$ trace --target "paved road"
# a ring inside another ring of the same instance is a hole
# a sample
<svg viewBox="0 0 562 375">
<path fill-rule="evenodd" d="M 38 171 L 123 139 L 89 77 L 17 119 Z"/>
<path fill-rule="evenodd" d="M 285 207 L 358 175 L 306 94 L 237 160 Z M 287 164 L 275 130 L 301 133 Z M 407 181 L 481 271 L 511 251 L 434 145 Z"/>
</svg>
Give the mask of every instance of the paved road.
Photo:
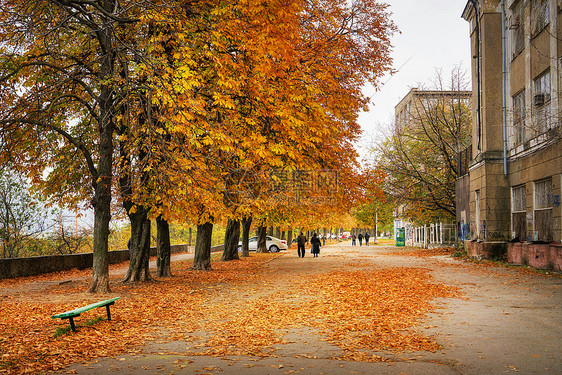
<svg viewBox="0 0 562 375">
<path fill-rule="evenodd" d="M 312 330 L 301 329 L 297 332 L 289 332 L 284 338 L 292 343 L 278 346 L 275 357 L 260 358 L 242 357 L 219 358 L 181 355 L 184 345 L 180 342 L 155 343 L 144 347 L 142 354 L 99 359 L 96 363 L 75 365 L 59 373 L 98 374 L 114 372 L 125 374 L 322 374 L 330 375 L 343 374 L 501 374 L 518 372 L 524 374 L 562 374 L 562 278 L 526 273 L 503 267 L 479 267 L 471 264 L 467 266 L 449 257 L 423 257 L 384 255 L 398 250 L 393 247 L 352 247 L 346 244 L 323 247 L 320 258 L 298 258 L 295 251 L 290 251 L 270 262 L 267 267 L 297 270 L 304 273 L 319 269 L 337 268 L 342 256 L 370 262 L 377 267 L 422 267 L 430 270 L 437 280 L 448 285 L 460 287 L 465 294 L 465 299 L 445 299 L 443 308 L 429 315 L 420 328 L 436 336 L 443 349 L 435 353 L 427 352 L 387 355 L 391 362 L 374 363 L 338 361 L 331 358 L 341 351 L 319 339 Z"/>
</svg>

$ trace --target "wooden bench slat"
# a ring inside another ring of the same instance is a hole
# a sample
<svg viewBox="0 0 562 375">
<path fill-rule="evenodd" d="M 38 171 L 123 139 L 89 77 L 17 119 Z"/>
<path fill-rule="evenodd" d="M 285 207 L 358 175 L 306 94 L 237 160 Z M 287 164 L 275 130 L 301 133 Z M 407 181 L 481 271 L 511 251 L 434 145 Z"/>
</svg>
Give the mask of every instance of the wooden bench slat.
<svg viewBox="0 0 562 375">
<path fill-rule="evenodd" d="M 63 318 L 61 319 L 78 316 L 79 315 L 83 312 L 99 307 L 108 306 L 106 305 L 112 304 L 116 301 L 120 299 L 120 297 L 116 297 L 111 299 L 94 303 L 83 307 L 72 310 L 52 316 L 53 319 L 58 318 Z"/>
</svg>

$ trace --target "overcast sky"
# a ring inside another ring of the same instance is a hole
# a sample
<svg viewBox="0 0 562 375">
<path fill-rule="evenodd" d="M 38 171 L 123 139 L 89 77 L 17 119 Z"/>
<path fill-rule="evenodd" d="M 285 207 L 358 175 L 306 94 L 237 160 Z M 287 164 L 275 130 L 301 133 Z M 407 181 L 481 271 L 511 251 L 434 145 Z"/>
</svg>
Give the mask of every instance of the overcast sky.
<svg viewBox="0 0 562 375">
<path fill-rule="evenodd" d="M 393 42 L 394 49 L 392 55 L 394 62 L 394 68 L 399 71 L 393 75 L 383 79 L 384 85 L 377 93 L 372 87 L 365 89 L 365 93 L 371 97 L 370 112 L 361 114 L 359 122 L 364 132 L 362 143 L 363 147 L 373 136 L 379 138 L 393 121 L 394 115 L 394 107 L 409 91 L 412 87 L 431 86 L 431 81 L 435 76 L 437 68 L 441 68 L 446 78 L 454 67 L 461 64 L 468 74 L 470 67 L 470 55 L 469 28 L 468 24 L 461 16 L 468 0 L 379 0 L 390 4 L 392 18 L 402 33 L 394 35 Z"/>
</svg>

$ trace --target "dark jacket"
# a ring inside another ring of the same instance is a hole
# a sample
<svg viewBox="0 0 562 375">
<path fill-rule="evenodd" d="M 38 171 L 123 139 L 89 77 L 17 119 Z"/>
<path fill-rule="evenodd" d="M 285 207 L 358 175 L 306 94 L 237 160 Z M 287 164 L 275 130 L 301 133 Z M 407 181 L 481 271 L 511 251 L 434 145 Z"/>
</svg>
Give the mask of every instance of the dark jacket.
<svg viewBox="0 0 562 375">
<path fill-rule="evenodd" d="M 364 239 L 363 238 L 363 235 L 360 233 L 359 233 L 357 238 L 360 240 Z"/>
<path fill-rule="evenodd" d="M 320 240 L 317 236 L 313 236 L 311 240 L 312 250 L 311 248 L 312 253 L 319 253 L 321 244 Z"/>
<path fill-rule="evenodd" d="M 305 245 L 307 241 L 306 236 L 305 236 L 302 234 L 300 234 L 297 238 L 297 244 L 303 246 Z"/>
</svg>

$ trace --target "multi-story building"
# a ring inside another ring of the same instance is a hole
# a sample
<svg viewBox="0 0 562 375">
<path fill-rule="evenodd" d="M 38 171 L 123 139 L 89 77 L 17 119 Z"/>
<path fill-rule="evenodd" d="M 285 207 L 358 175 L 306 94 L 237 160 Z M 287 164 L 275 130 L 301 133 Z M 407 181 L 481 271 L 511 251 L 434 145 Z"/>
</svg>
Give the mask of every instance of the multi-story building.
<svg viewBox="0 0 562 375">
<path fill-rule="evenodd" d="M 561 83 L 562 79 L 562 0 L 469 0 L 462 17 L 469 22 L 473 60 L 472 69 L 474 98 L 473 103 L 473 117 L 472 156 L 467 175 L 460 179 L 469 183 L 457 183 L 457 197 L 467 197 L 469 211 L 466 216 L 470 226 L 470 240 L 466 248 L 470 255 L 498 256 L 507 254 L 509 261 L 560 270 L 562 266 L 562 235 L 561 231 L 562 211 L 560 204 L 562 173 Z"/>
</svg>

